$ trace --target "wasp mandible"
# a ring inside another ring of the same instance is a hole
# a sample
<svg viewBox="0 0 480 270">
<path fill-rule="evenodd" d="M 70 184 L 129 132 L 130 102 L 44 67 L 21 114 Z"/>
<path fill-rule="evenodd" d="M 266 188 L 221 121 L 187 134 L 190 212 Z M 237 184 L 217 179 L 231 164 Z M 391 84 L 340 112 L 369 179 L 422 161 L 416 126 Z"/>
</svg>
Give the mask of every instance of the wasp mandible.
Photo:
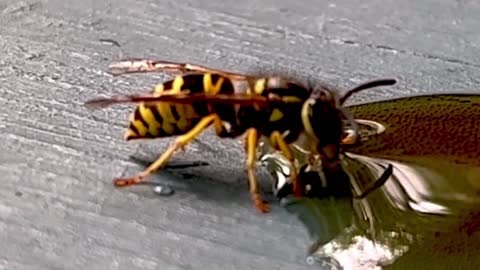
<svg viewBox="0 0 480 270">
<path fill-rule="evenodd" d="M 297 171 L 291 144 L 302 138 L 311 144 L 312 152 L 317 153 L 324 157 L 326 162 L 338 162 L 341 145 L 355 143 L 359 134 L 344 135 L 342 128 L 345 120 L 355 125 L 353 120 L 344 109 L 342 105 L 351 94 L 369 88 L 396 84 L 396 79 L 380 79 L 367 82 L 350 89 L 342 97 L 336 91 L 325 86 L 309 87 L 290 79 L 280 76 L 257 76 L 230 72 L 193 64 L 145 59 L 126 59 L 110 64 L 110 74 L 117 75 L 129 73 L 164 72 L 175 75 L 174 79 L 154 86 L 152 93 L 137 95 L 127 95 L 96 99 L 85 102 L 89 108 L 101 108 L 120 103 L 134 103 L 139 104 L 129 118 L 129 126 L 125 134 L 125 140 L 160 138 L 165 137 L 178 136 L 174 143 L 154 162 L 145 170 L 131 177 L 114 179 L 114 185 L 122 187 L 141 183 L 151 174 L 164 166 L 176 151 L 183 149 L 207 128 L 213 126 L 217 135 L 221 138 L 234 138 L 245 135 L 244 147 L 247 154 L 246 167 L 248 175 L 250 193 L 255 207 L 262 213 L 269 212 L 269 205 L 261 198 L 256 176 L 256 152 L 260 137 L 265 136 L 273 148 L 281 152 L 292 165 L 293 172 Z M 301 194 L 295 174 L 292 178 L 294 193 Z"/>
</svg>

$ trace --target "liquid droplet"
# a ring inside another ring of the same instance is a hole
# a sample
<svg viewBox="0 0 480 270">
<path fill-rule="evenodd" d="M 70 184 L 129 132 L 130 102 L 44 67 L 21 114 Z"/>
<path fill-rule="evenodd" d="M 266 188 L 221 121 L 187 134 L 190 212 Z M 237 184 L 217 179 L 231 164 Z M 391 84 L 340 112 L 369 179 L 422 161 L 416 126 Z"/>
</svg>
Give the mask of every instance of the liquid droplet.
<svg viewBox="0 0 480 270">
<path fill-rule="evenodd" d="M 154 193 L 160 196 L 170 196 L 174 194 L 174 189 L 171 188 L 167 186 L 160 185 L 156 185 L 153 189 Z"/>
</svg>

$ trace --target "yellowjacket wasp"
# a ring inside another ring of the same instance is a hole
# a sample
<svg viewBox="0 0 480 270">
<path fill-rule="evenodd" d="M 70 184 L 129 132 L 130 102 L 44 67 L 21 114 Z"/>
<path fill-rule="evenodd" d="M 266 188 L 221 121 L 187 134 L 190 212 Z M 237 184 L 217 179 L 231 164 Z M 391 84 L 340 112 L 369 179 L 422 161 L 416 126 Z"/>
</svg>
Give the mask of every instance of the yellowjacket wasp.
<svg viewBox="0 0 480 270">
<path fill-rule="evenodd" d="M 306 142 L 312 152 L 320 155 L 325 164 L 338 163 L 341 145 L 355 144 L 359 135 L 354 133 L 345 135 L 342 128 L 344 119 L 355 127 L 355 123 L 342 106 L 346 99 L 354 93 L 369 88 L 396 84 L 396 79 L 380 79 L 367 82 L 350 89 L 342 97 L 334 90 L 326 86 L 311 87 L 280 76 L 257 76 L 230 72 L 192 64 L 144 59 L 127 59 L 110 64 L 110 74 L 117 75 L 129 73 L 164 72 L 176 75 L 174 79 L 155 86 L 152 92 L 147 94 L 117 96 L 86 101 L 89 108 L 101 108 L 120 103 L 134 103 L 139 104 L 130 117 L 130 123 L 125 135 L 126 140 L 179 136 L 173 145 L 145 170 L 131 177 L 114 179 L 114 186 L 127 186 L 141 183 L 149 175 L 164 166 L 176 151 L 182 149 L 212 124 L 218 136 L 222 138 L 234 138 L 245 134 L 246 164 L 252 200 L 259 211 L 264 213 L 269 211 L 268 204 L 263 201 L 260 195 L 255 172 L 256 166 L 256 152 L 260 137 L 267 138 L 272 147 L 281 152 L 291 164 L 293 173 L 297 171 L 291 144 L 300 141 Z M 301 195 L 301 189 L 296 183 L 296 175 L 292 176 L 294 194 Z"/>
</svg>

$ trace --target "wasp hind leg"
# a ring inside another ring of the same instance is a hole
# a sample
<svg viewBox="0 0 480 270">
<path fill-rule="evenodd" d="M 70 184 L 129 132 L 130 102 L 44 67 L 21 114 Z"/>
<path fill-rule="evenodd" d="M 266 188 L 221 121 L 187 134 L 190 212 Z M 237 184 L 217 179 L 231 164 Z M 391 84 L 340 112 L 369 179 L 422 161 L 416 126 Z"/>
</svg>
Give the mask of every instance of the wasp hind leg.
<svg viewBox="0 0 480 270">
<path fill-rule="evenodd" d="M 264 202 L 260 194 L 259 190 L 259 186 L 256 175 L 255 171 L 256 167 L 256 154 L 258 143 L 258 131 L 253 128 L 247 131 L 246 141 L 245 142 L 245 146 L 247 154 L 247 158 L 246 165 L 248 174 L 249 186 L 250 193 L 254 204 L 257 210 L 262 213 L 266 213 L 270 211 L 268 204 Z"/>
<path fill-rule="evenodd" d="M 194 128 L 185 134 L 177 138 L 174 144 L 167 149 L 159 158 L 142 172 L 132 177 L 124 178 L 117 178 L 113 180 L 114 185 L 118 187 L 122 187 L 134 185 L 138 184 L 146 180 L 144 179 L 154 172 L 165 166 L 168 161 L 176 151 L 180 149 L 184 149 L 186 145 L 192 141 L 198 136 L 215 121 L 217 121 L 218 117 L 217 115 L 211 115 L 205 117 L 201 120 L 198 123 Z"/>
<path fill-rule="evenodd" d="M 270 142 L 274 148 L 281 151 L 284 156 L 290 163 L 292 173 L 291 174 L 293 189 L 294 196 L 302 196 L 303 192 L 301 185 L 300 186 L 297 171 L 297 167 L 295 163 L 295 158 L 292 150 L 289 145 L 285 142 L 284 138 L 280 132 L 274 130 L 270 136 Z"/>
</svg>

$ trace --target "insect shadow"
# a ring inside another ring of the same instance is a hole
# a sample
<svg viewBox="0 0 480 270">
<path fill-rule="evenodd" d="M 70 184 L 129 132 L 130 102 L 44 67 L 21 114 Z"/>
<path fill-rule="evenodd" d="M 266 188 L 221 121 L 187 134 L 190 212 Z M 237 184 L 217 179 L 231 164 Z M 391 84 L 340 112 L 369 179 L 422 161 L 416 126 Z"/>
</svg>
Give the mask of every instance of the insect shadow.
<svg viewBox="0 0 480 270">
<path fill-rule="evenodd" d="M 169 197 L 178 192 L 184 192 L 194 194 L 203 201 L 209 201 L 234 203 L 243 201 L 247 193 L 238 192 L 239 187 L 249 184 L 241 179 L 241 172 L 232 174 L 234 178 L 238 176 L 240 181 L 228 182 L 225 181 L 225 174 L 219 175 L 211 172 L 207 167 L 213 165 L 204 161 L 181 161 L 173 160 L 165 166 L 164 170 L 156 172 L 157 177 L 147 182 L 141 183 L 141 185 L 151 187 L 154 194 L 163 197 Z M 268 189 L 271 184 L 270 177 L 264 177 L 260 182 L 266 201 L 274 201 L 275 199 L 272 191 Z M 153 161 L 147 158 L 136 156 L 128 156 L 131 161 L 141 166 L 149 166 Z M 262 173 L 261 167 L 258 173 Z M 198 170 L 196 168 L 205 168 Z M 264 175 L 268 176 L 266 171 Z"/>
<path fill-rule="evenodd" d="M 320 248 L 330 242 L 350 228 L 358 224 L 358 207 L 357 203 L 383 186 L 392 175 L 393 171 L 393 166 L 389 164 L 381 170 L 374 172 L 364 167 L 354 159 L 347 157 L 343 160 L 348 166 L 339 166 L 334 169 L 324 168 L 311 170 L 308 165 L 303 165 L 299 172 L 299 182 L 302 186 L 303 192 L 301 197 L 294 196 L 291 182 L 286 182 L 282 185 L 278 184 L 274 187 L 276 196 L 287 211 L 297 217 L 300 221 L 306 227 L 313 242 L 308 249 L 307 263 L 311 264 L 315 262 L 339 268 L 339 264 L 333 257 L 320 257 L 315 254 Z M 356 181 L 359 176 L 368 183 L 362 192 L 355 192 L 352 186 L 352 181 Z M 272 173 L 278 177 L 278 171 Z M 289 170 L 281 170 L 284 172 Z"/>
</svg>

